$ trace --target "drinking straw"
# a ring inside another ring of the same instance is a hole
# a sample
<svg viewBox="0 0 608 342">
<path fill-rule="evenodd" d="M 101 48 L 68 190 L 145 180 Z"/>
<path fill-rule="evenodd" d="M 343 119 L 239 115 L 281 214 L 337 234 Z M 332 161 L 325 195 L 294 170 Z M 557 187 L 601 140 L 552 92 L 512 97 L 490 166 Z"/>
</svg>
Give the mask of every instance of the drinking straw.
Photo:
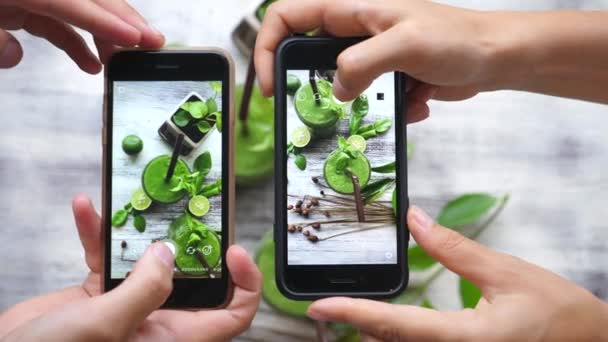
<svg viewBox="0 0 608 342">
<path fill-rule="evenodd" d="M 214 278 L 214 277 L 211 272 L 212 271 L 211 268 L 205 258 L 203 254 L 198 250 L 196 250 L 195 253 L 196 256 L 199 261 L 203 266 L 203 267 L 207 269 L 207 273 L 208 273 L 210 278 Z"/>
<path fill-rule="evenodd" d="M 359 180 L 357 176 L 351 173 L 351 179 L 353 184 L 354 190 L 356 207 L 357 211 L 358 221 L 360 222 L 364 222 L 365 220 L 365 216 L 364 209 Z"/>
<path fill-rule="evenodd" d="M 183 143 L 184 135 L 183 133 L 180 133 L 176 138 L 175 144 L 173 150 L 171 159 L 169 167 L 166 174 L 165 181 L 165 182 L 169 182 L 173 176 L 178 159 L 181 148 Z"/>
<path fill-rule="evenodd" d="M 253 89 L 253 86 L 256 74 L 252 55 L 250 59 L 247 71 L 246 80 L 244 86 L 243 93 L 239 110 L 239 118 L 243 124 L 243 134 L 246 135 L 248 134 L 247 121 L 248 111 L 251 97 Z"/>
<path fill-rule="evenodd" d="M 315 75 L 315 71 L 316 70 L 313 69 L 309 70 L 309 81 L 311 85 L 313 92 L 313 96 L 315 100 L 315 102 L 319 107 L 321 104 L 320 97 L 316 81 Z"/>
<path fill-rule="evenodd" d="M 329 341 L 327 327 L 326 323 L 321 321 L 315 321 L 315 327 L 317 339 L 318 342 L 327 342 Z"/>
</svg>

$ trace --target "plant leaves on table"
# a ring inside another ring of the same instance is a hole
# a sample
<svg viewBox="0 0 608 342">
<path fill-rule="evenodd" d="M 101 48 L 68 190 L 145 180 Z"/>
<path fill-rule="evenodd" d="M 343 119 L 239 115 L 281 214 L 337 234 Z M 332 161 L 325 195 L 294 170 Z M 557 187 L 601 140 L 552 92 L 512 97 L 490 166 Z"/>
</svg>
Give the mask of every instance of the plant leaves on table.
<svg viewBox="0 0 608 342">
<path fill-rule="evenodd" d="M 483 193 L 474 193 L 460 196 L 449 202 L 443 207 L 438 216 L 437 222 L 446 227 L 457 230 L 463 226 L 477 222 L 501 201 L 500 199 L 491 195 Z M 424 251 L 421 247 L 416 245 L 408 248 L 408 263 L 413 271 L 424 271 L 436 264 L 436 261 Z"/>
<path fill-rule="evenodd" d="M 349 123 L 349 135 L 357 134 L 357 132 L 361 126 L 364 116 L 366 116 L 369 110 L 369 102 L 367 96 L 363 94 L 356 98 L 351 107 L 351 117 Z"/>
<path fill-rule="evenodd" d="M 196 119 L 200 119 L 207 115 L 208 111 L 208 109 L 206 103 L 201 101 L 196 101 L 192 102 L 187 102 L 182 105 L 181 108 L 182 109 L 190 113 L 191 116 Z"/>
<path fill-rule="evenodd" d="M 144 217 L 142 215 L 138 214 L 134 214 L 134 227 L 141 233 L 143 233 L 145 231 L 146 227 L 146 221 Z"/>
<path fill-rule="evenodd" d="M 222 113 L 220 112 L 215 112 L 214 114 L 216 122 L 215 124 L 218 131 L 221 132 L 222 132 Z"/>
<path fill-rule="evenodd" d="M 117 211 L 116 211 L 114 215 L 112 217 L 111 222 L 113 227 L 119 227 L 123 226 L 126 222 L 128 218 L 128 214 L 127 210 L 121 209 Z"/>
<path fill-rule="evenodd" d="M 392 125 L 392 120 L 389 118 L 378 119 L 373 125 L 376 132 L 377 133 L 383 133 L 389 130 Z"/>
<path fill-rule="evenodd" d="M 209 151 L 206 151 L 198 156 L 195 160 L 193 166 L 194 166 L 194 170 L 200 172 L 204 178 L 210 171 L 212 167 L 212 161 L 211 156 Z"/>
<path fill-rule="evenodd" d="M 394 184 L 395 180 L 394 178 L 382 178 L 382 179 L 369 183 L 364 187 L 361 190 L 361 195 L 365 198 L 369 197 L 382 190 L 386 190 L 386 185 L 390 185 Z"/>
<path fill-rule="evenodd" d="M 461 277 L 459 281 L 459 292 L 463 308 L 475 308 L 482 296 L 480 289 L 476 287 L 473 283 L 468 280 Z"/>
<path fill-rule="evenodd" d="M 188 125 L 190 121 L 190 117 L 191 118 L 189 113 L 182 109 L 181 109 L 173 116 L 173 120 L 178 127 L 182 127 L 182 128 Z"/>
<path fill-rule="evenodd" d="M 437 222 L 443 226 L 455 229 L 462 226 L 475 223 L 486 214 L 499 202 L 499 198 L 486 193 L 473 193 L 463 195 L 447 203 L 440 212 L 437 218 Z"/>
<path fill-rule="evenodd" d="M 218 108 L 215 99 L 211 98 L 210 98 L 206 100 L 205 105 L 206 103 L 208 113 L 213 113 L 217 112 Z"/>
<path fill-rule="evenodd" d="M 217 81 L 211 81 L 210 84 L 211 88 L 215 91 L 216 95 L 216 96 L 221 93 L 222 89 L 222 85 L 221 82 Z"/>
<path fill-rule="evenodd" d="M 298 154 L 295 159 L 294 162 L 297 167 L 301 170 L 305 170 L 306 169 L 307 161 L 304 155 L 300 154 Z"/>
<path fill-rule="evenodd" d="M 373 172 L 380 173 L 394 173 L 396 170 L 396 162 L 393 161 L 393 162 L 388 163 L 380 166 L 374 167 L 371 169 Z"/>
</svg>

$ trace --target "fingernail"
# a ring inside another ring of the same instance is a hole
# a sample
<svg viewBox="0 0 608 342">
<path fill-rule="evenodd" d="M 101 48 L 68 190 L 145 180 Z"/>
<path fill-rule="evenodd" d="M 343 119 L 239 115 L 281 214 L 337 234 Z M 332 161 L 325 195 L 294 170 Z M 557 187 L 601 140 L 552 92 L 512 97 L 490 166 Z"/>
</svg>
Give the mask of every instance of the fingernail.
<svg viewBox="0 0 608 342">
<path fill-rule="evenodd" d="M 423 210 L 416 206 L 412 206 L 410 210 L 412 211 L 413 218 L 414 222 L 418 225 L 420 229 L 424 230 L 428 230 L 433 224 L 434 222 L 432 218 L 426 214 Z"/>
<path fill-rule="evenodd" d="M 336 74 L 336 76 L 333 81 L 332 88 L 333 93 L 336 98 L 341 99 L 345 99 L 347 95 L 348 95 L 346 90 L 342 84 L 341 83 L 339 79 Z"/>
<path fill-rule="evenodd" d="M 20 46 L 18 42 L 11 37 L 8 40 L 4 48 L 0 53 L 0 68 L 9 68 L 14 66 L 18 64 L 22 57 L 22 51 Z"/>
<path fill-rule="evenodd" d="M 158 35 L 164 37 L 163 33 L 159 30 L 154 27 L 155 26 L 148 25 L 149 28 L 151 32 L 155 34 L 156 35 Z"/>
<path fill-rule="evenodd" d="M 172 269 L 174 262 L 175 246 L 170 242 L 166 241 L 162 243 L 158 243 L 153 246 L 154 247 L 153 251 L 156 256 L 166 265 Z"/>
</svg>

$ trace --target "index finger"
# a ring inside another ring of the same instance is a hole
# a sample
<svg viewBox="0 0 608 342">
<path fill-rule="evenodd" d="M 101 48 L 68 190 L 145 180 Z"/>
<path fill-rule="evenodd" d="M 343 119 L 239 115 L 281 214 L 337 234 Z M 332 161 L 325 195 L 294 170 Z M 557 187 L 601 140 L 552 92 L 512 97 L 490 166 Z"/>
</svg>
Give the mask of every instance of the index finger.
<svg viewBox="0 0 608 342">
<path fill-rule="evenodd" d="M 131 46 L 136 45 L 140 42 L 142 35 L 140 31 L 117 16 L 93 2 L 89 0 L 8 0 L 7 5 L 22 8 L 26 10 L 40 15 L 53 17 L 88 31 L 95 36 L 122 46 Z"/>
<path fill-rule="evenodd" d="M 301 33 L 317 29 L 321 29 L 328 34 L 339 37 L 364 35 L 372 33 L 367 25 L 362 22 L 360 14 L 365 12 L 368 7 L 367 3 L 359 0 L 351 1 L 313 0 L 283 0 L 272 4 L 267 11 L 257 37 L 254 53 L 254 60 L 259 83 L 264 96 L 271 96 L 273 92 L 273 71 L 275 51 L 282 40 L 293 33 Z"/>
</svg>

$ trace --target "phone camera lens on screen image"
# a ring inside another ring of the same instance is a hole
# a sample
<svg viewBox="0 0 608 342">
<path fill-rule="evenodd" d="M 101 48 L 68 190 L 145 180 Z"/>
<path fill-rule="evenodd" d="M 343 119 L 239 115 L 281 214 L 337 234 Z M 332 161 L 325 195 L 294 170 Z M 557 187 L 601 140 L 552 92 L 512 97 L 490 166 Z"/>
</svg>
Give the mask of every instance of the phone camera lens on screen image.
<svg viewBox="0 0 608 342">
<path fill-rule="evenodd" d="M 116 81 L 114 85 L 117 93 L 129 95 L 115 97 L 113 105 L 112 150 L 111 225 L 111 279 L 122 279 L 130 272 L 134 264 L 150 244 L 156 241 L 171 242 L 175 248 L 175 278 L 221 278 L 223 261 L 221 257 L 222 232 L 222 86 L 220 81 Z"/>
<path fill-rule="evenodd" d="M 333 96 L 333 81 L 336 70 L 287 70 L 287 179 L 287 217 L 288 265 L 397 264 L 397 227 L 393 199 L 396 184 L 394 119 L 395 115 L 394 91 L 395 81 L 393 73 L 383 75 L 353 101 L 343 102 Z"/>
</svg>

